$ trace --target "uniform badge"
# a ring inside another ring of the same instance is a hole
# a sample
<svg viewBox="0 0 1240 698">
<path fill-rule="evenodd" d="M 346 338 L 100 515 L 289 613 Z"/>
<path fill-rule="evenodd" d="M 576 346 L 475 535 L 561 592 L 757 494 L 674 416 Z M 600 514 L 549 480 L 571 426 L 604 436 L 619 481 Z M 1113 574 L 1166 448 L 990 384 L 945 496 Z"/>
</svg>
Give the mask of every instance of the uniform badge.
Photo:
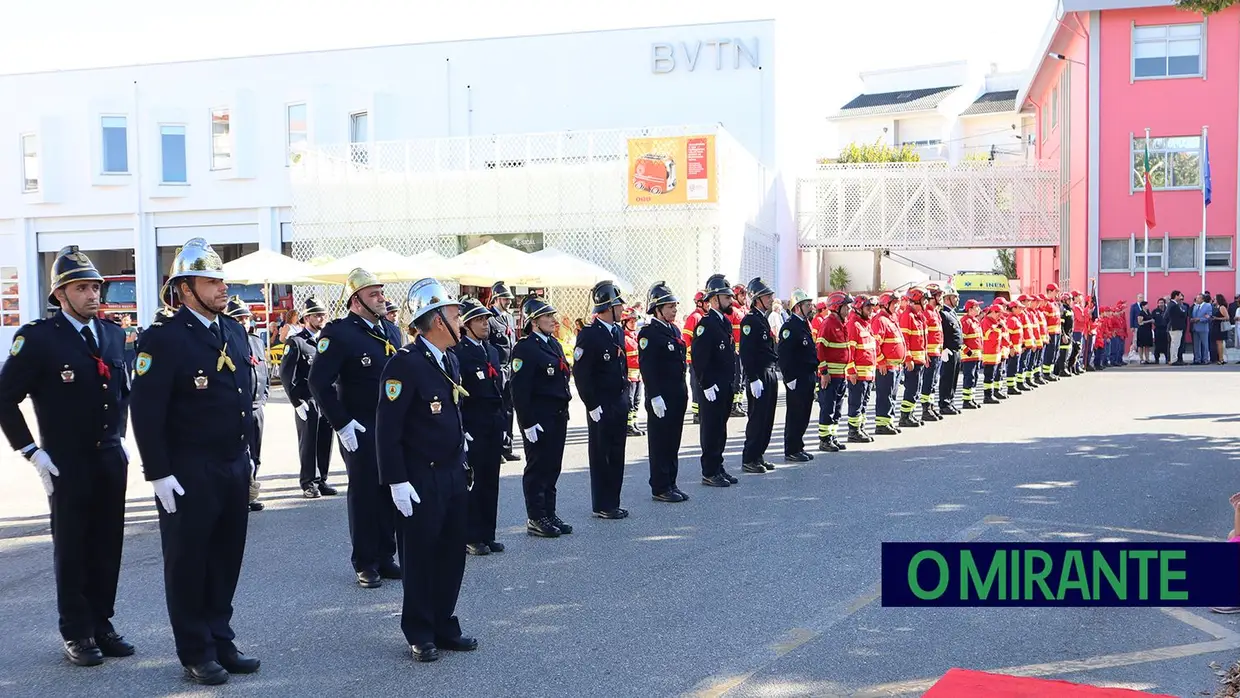
<svg viewBox="0 0 1240 698">
<path fill-rule="evenodd" d="M 521 368 L 523 364 L 522 359 L 518 358 L 514 358 L 512 361 L 512 368 L 513 372 L 518 372 Z"/>
<path fill-rule="evenodd" d="M 442 410 L 442 404 L 439 400 L 435 400 L 429 403 L 430 411 L 432 415 L 437 415 L 441 414 Z"/>
<path fill-rule="evenodd" d="M 610 359 L 611 358 L 609 353 L 605 352 L 603 357 L 605 361 L 609 361 Z"/>
<path fill-rule="evenodd" d="M 744 325 L 742 328 L 742 333 L 747 336 L 749 335 L 751 331 L 751 327 L 748 325 Z"/>
<path fill-rule="evenodd" d="M 204 375 L 194 376 L 194 384 L 196 389 L 200 390 L 204 390 L 208 388 L 208 377 Z"/>
<path fill-rule="evenodd" d="M 369 367 L 371 364 L 371 359 L 367 354 L 361 357 L 360 363 L 364 367 Z"/>
<path fill-rule="evenodd" d="M 74 371 L 66 368 L 66 370 L 62 370 L 60 373 L 61 378 L 63 383 L 71 383 L 75 382 L 75 375 Z"/>
<path fill-rule="evenodd" d="M 480 380 L 484 380 L 485 378 L 485 372 L 482 370 L 478 370 L 476 373 L 476 377 Z"/>
<path fill-rule="evenodd" d="M 720 351 L 725 350 L 725 343 L 721 342 L 719 346 Z"/>
<path fill-rule="evenodd" d="M 578 347 L 574 349 L 574 361 L 580 360 L 583 355 L 584 351 L 582 347 Z"/>
<path fill-rule="evenodd" d="M 639 348 L 643 350 L 647 348 L 648 344 L 648 338 L 640 338 L 639 341 Z"/>
<path fill-rule="evenodd" d="M 765 340 L 768 338 L 767 333 L 766 331 L 763 331 L 761 338 L 761 339 Z"/>
<path fill-rule="evenodd" d="M 554 376 L 555 374 L 555 367 L 553 366 L 548 366 L 546 370 L 547 375 L 550 376 Z"/>
<path fill-rule="evenodd" d="M 675 349 L 674 344 L 669 342 L 668 345 L 668 350 L 670 351 L 674 351 Z"/>
<path fill-rule="evenodd" d="M 16 356 L 21 350 L 24 344 L 25 338 L 21 336 L 19 336 L 14 339 L 9 352 L 11 356 Z"/>
<path fill-rule="evenodd" d="M 139 353 L 135 363 L 135 370 L 138 376 L 144 375 L 150 368 L 152 361 L 152 357 L 146 353 Z"/>
<path fill-rule="evenodd" d="M 329 346 L 330 342 L 330 338 L 320 338 L 317 344 L 317 351 L 321 353 L 326 351 Z"/>
<path fill-rule="evenodd" d="M 790 330 L 784 329 L 781 335 L 783 339 L 787 339 L 790 335 Z"/>
<path fill-rule="evenodd" d="M 695 334 L 699 336 L 703 334 L 705 327 L 700 325 L 696 328 Z"/>
<path fill-rule="evenodd" d="M 385 394 L 389 401 L 395 401 L 400 396 L 402 389 L 402 381 L 394 379 L 390 379 L 385 382 Z"/>
</svg>

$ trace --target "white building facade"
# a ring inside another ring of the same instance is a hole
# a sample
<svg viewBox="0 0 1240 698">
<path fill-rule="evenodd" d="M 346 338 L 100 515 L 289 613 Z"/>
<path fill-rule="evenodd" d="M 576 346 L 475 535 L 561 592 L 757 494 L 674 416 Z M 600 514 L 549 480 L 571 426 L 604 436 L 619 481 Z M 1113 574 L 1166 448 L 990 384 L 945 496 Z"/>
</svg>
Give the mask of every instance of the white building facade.
<svg viewBox="0 0 1240 698">
<path fill-rule="evenodd" d="M 791 208 L 776 179 L 775 22 L 760 21 L 436 43 L 23 75 L 0 76 L 0 103 L 15 106 L 0 113 L 0 278 L 4 299 L 0 341 L 6 343 L 17 325 L 45 314 L 47 264 L 56 250 L 71 243 L 90 254 L 105 275 L 133 273 L 137 279 L 138 318 L 145 324 L 158 307 L 157 295 L 175 247 L 196 236 L 206 237 L 228 259 L 256 249 L 289 250 L 297 247 L 290 162 L 317 148 L 345 145 L 362 154 L 391 142 L 471 141 L 490 135 L 596 131 L 702 125 L 718 127 L 750 160 L 745 177 L 763 181 L 763 191 L 746 191 L 746 217 L 760 217 L 772 248 L 769 275 L 782 259 L 791 271 L 783 286 L 795 282 L 795 232 L 780 236 L 777 229 L 791 224 Z M 736 275 L 762 267 L 745 264 L 743 251 L 727 251 L 724 272 Z"/>
</svg>

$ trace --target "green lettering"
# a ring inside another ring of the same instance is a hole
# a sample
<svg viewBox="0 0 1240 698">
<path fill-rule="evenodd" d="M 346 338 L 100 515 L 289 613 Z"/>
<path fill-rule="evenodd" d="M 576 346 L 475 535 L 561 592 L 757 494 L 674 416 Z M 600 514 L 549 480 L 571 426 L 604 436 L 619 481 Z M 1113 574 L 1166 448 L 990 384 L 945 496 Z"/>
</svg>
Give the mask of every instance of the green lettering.
<svg viewBox="0 0 1240 698">
<path fill-rule="evenodd" d="M 1010 558 L 1011 564 L 1010 594 L 1008 598 L 1012 600 L 1018 600 L 1020 597 L 1019 593 L 1020 585 L 1020 564 L 1021 556 L 1018 551 L 1014 551 Z"/>
<path fill-rule="evenodd" d="M 961 550 L 961 571 L 960 596 L 961 600 L 968 600 L 970 586 L 976 590 L 976 599 L 985 601 L 989 596 L 992 586 L 998 578 L 998 593 L 1000 601 L 1006 598 L 1006 572 L 1007 558 L 1005 550 L 1000 550 L 992 557 L 984 582 L 980 577 L 980 573 L 971 550 Z"/>
<path fill-rule="evenodd" d="M 1100 576 L 1105 577 L 1115 594 L 1118 600 L 1127 600 L 1126 582 L 1127 578 L 1127 551 L 1120 551 L 1120 557 L 1119 576 L 1117 577 L 1102 551 L 1094 550 L 1092 560 L 1094 599 L 1102 599 Z"/>
<path fill-rule="evenodd" d="M 1046 577 L 1051 573 L 1053 565 L 1051 556 L 1043 550 L 1024 550 L 1024 565 L 1026 574 L 1024 586 L 1024 595 L 1023 600 L 1030 601 L 1034 598 L 1033 588 L 1035 584 L 1040 588 L 1043 599 L 1052 600 L 1054 596 L 1045 581 Z M 1042 562 L 1042 569 L 1034 571 L 1034 560 Z"/>
<path fill-rule="evenodd" d="M 1170 566 L 1170 560 L 1182 560 L 1186 558 L 1186 550 L 1164 550 L 1159 553 L 1160 567 L 1160 600 L 1167 601 L 1172 600 L 1183 601 L 1188 599 L 1188 593 L 1184 591 L 1170 591 L 1169 581 L 1181 581 L 1186 579 L 1186 572 L 1182 570 L 1171 571 Z"/>
<path fill-rule="evenodd" d="M 1129 560 L 1139 560 L 1139 570 L 1138 581 L 1139 585 L 1138 596 L 1140 600 L 1149 600 L 1149 562 L 1158 555 L 1157 551 L 1147 550 L 1128 551 Z"/>
<path fill-rule="evenodd" d="M 946 559 L 938 552 L 931 550 L 925 550 L 914 555 L 909 564 L 908 573 L 908 579 L 909 587 L 915 596 L 923 600 L 933 600 L 939 598 L 947 588 L 950 580 L 950 573 Z M 918 569 L 921 562 L 927 560 L 931 560 L 936 563 L 939 569 L 939 582 L 932 591 L 927 592 L 918 582 Z"/>
<path fill-rule="evenodd" d="M 1067 590 L 1072 589 L 1079 591 L 1082 600 L 1087 601 L 1091 599 L 1090 592 L 1081 551 L 1077 550 L 1067 550 L 1064 559 L 1056 599 L 1064 600 Z"/>
</svg>

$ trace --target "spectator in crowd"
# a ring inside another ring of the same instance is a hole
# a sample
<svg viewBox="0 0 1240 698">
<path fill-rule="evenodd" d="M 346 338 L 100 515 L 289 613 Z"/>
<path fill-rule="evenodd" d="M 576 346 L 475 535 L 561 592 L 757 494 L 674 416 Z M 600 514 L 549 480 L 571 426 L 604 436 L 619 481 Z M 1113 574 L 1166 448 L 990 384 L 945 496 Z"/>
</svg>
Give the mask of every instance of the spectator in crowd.
<svg viewBox="0 0 1240 698">
<path fill-rule="evenodd" d="M 1225 332 L 1224 328 L 1229 325 L 1230 315 L 1228 315 L 1226 298 L 1221 294 L 1216 294 L 1214 302 L 1212 319 L 1210 325 L 1210 339 L 1212 347 L 1211 359 L 1219 365 L 1225 364 L 1225 349 L 1224 344 Z"/>
<path fill-rule="evenodd" d="M 134 324 L 132 314 L 125 313 L 120 316 L 120 325 L 124 333 L 125 340 L 124 357 L 128 374 L 133 372 L 137 354 L 136 349 L 136 341 L 138 334 L 138 329 Z"/>
<path fill-rule="evenodd" d="M 1135 302 L 1129 307 L 1127 324 L 1128 328 L 1127 336 L 1125 338 L 1125 347 L 1132 347 L 1135 343 L 1137 331 L 1139 328 L 1139 316 L 1145 301 L 1143 294 L 1137 294 Z"/>
<path fill-rule="evenodd" d="M 1240 311 L 1240 294 L 1237 294 L 1232 301 L 1227 307 L 1228 316 L 1232 325 L 1231 331 L 1227 333 L 1225 339 L 1228 346 L 1233 347 L 1237 346 L 1236 339 L 1236 316 L 1238 311 Z"/>
<path fill-rule="evenodd" d="M 294 335 L 301 332 L 303 328 L 300 322 L 300 316 L 297 310 L 288 310 L 283 317 L 278 336 L 279 343 L 283 344 L 289 335 Z"/>
<path fill-rule="evenodd" d="M 1136 326 L 1136 344 L 1141 364 L 1151 364 L 1151 355 L 1154 344 L 1154 319 L 1146 301 L 1140 300 L 1137 305 L 1138 311 Z"/>
<path fill-rule="evenodd" d="M 777 299 L 772 303 L 772 308 L 768 315 L 768 323 L 771 329 L 772 336 L 778 338 L 780 330 L 786 318 L 781 301 Z"/>
<path fill-rule="evenodd" d="M 1184 365 L 1183 357 L 1184 349 L 1184 336 L 1188 328 L 1188 313 L 1183 301 L 1184 297 L 1180 291 L 1174 290 L 1171 295 L 1167 311 L 1167 320 L 1170 345 L 1170 356 L 1175 365 Z"/>
<path fill-rule="evenodd" d="M 577 318 L 575 321 L 574 335 L 580 332 L 584 328 L 585 324 L 583 318 Z"/>
<path fill-rule="evenodd" d="M 1213 308 L 1207 296 L 1199 294 L 1192 309 L 1191 324 L 1191 330 L 1193 341 L 1193 365 L 1204 365 L 1210 363 L 1210 324 L 1213 314 Z"/>
<path fill-rule="evenodd" d="M 1171 364 L 1170 341 L 1167 318 L 1168 305 L 1166 298 L 1159 298 L 1157 307 L 1152 312 L 1154 323 L 1154 363 L 1158 365 L 1160 357 L 1165 357 L 1168 364 Z"/>
</svg>

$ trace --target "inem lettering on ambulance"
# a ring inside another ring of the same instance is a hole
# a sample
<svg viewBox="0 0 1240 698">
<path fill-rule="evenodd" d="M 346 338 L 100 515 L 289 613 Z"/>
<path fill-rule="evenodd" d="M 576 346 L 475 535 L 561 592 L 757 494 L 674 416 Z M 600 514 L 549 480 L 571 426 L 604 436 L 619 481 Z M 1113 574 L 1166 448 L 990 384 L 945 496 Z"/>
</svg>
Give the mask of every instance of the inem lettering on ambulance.
<svg viewBox="0 0 1240 698">
<path fill-rule="evenodd" d="M 923 606 L 1146 606 L 1163 607 L 1240 606 L 1240 546 L 1233 543 L 1032 543 L 1009 544 L 987 543 L 882 543 L 882 605 L 896 607 Z"/>
</svg>

